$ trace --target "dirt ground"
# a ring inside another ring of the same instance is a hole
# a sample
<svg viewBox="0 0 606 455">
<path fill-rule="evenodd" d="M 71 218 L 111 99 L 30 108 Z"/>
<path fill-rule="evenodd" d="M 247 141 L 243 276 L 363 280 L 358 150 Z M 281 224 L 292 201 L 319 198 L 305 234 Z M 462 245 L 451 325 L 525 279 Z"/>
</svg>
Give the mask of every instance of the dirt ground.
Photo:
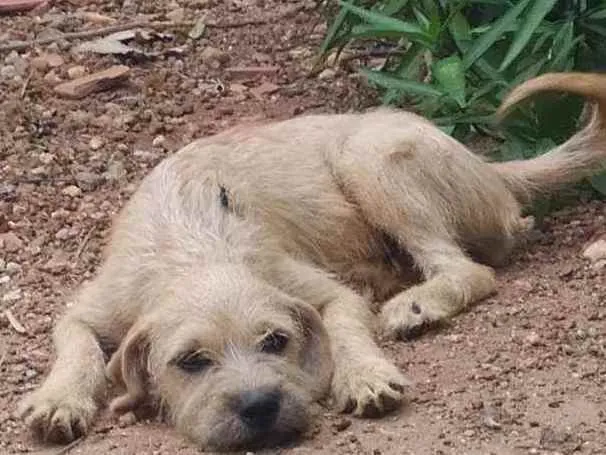
<svg viewBox="0 0 606 455">
<path fill-rule="evenodd" d="M 13 414 L 18 400 L 41 382 L 52 360 L 50 332 L 72 289 L 95 272 L 111 219 L 153 165 L 196 137 L 211 134 L 246 119 L 290 117 L 304 113 L 361 109 L 376 102 L 355 75 L 344 70 L 323 72 L 320 77 L 305 77 L 325 28 L 312 0 L 190 0 L 170 1 L 61 0 L 25 15 L 0 16 L 0 43 L 58 36 L 54 43 L 16 52 L 0 51 L 0 338 L 0 453 L 145 454 L 191 454 L 199 452 L 161 422 L 142 422 L 128 426 L 103 413 L 89 436 L 69 449 L 37 445 Z M 454 320 L 450 326 L 412 342 L 385 345 L 386 351 L 416 384 L 408 391 L 409 402 L 401 411 L 380 420 L 357 420 L 323 410 L 312 432 L 295 447 L 268 453 L 464 455 L 563 454 L 606 454 L 606 363 L 606 268 L 591 267 L 581 256 L 582 247 L 606 225 L 606 204 L 593 202 L 552 215 L 536 233 L 534 243 L 514 257 L 514 265 L 499 271 L 499 293 Z M 160 56 L 107 56 L 75 53 L 75 45 L 84 40 L 65 40 L 60 34 L 141 20 L 194 21 L 205 14 L 209 25 L 201 39 L 187 38 L 189 28 L 167 27 L 157 30 L 174 38 L 140 44 Z M 52 90 L 56 83 L 122 63 L 132 67 L 127 83 L 76 101 L 63 98 Z"/>
</svg>

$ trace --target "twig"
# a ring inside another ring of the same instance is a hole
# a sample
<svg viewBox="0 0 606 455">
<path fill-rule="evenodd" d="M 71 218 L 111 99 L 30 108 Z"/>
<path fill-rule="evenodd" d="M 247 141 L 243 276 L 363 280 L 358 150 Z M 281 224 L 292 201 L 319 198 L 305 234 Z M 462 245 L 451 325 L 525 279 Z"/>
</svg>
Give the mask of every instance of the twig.
<svg viewBox="0 0 606 455">
<path fill-rule="evenodd" d="M 20 93 L 20 99 L 22 99 L 24 98 L 29 84 L 32 78 L 33 73 L 31 72 L 30 72 L 27 77 L 22 86 Z"/>
<path fill-rule="evenodd" d="M 13 329 L 19 334 L 23 334 L 27 333 L 27 330 L 19 321 L 13 314 L 11 310 L 7 309 L 4 311 L 4 315 Z"/>
<path fill-rule="evenodd" d="M 82 442 L 84 438 L 80 437 L 80 438 L 76 439 L 67 445 L 63 447 L 53 454 L 54 455 L 62 455 L 67 453 L 76 446 Z"/>
<path fill-rule="evenodd" d="M 9 52 L 15 50 L 23 50 L 34 46 L 50 44 L 60 40 L 64 40 L 89 39 L 136 28 L 164 29 L 190 27 L 194 27 L 195 22 L 138 21 L 128 23 L 114 25 L 97 29 L 77 32 L 65 33 L 59 36 L 23 41 L 0 45 L 0 52 Z M 262 25 L 268 23 L 268 20 L 246 20 L 244 21 L 225 23 L 206 23 L 206 28 L 228 29 L 256 25 Z"/>
<path fill-rule="evenodd" d="M 73 261 L 72 264 L 72 268 L 75 268 L 77 265 L 81 256 L 85 249 L 92 236 L 92 235 L 96 228 L 96 225 L 93 225 L 88 231 L 83 239 L 80 244 L 77 251 Z"/>
</svg>

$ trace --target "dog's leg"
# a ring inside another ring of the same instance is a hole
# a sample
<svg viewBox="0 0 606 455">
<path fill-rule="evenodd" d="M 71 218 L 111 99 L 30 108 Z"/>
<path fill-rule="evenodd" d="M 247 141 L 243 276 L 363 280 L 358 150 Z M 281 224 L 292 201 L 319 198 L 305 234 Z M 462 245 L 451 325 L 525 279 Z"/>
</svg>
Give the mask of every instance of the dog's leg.
<svg viewBox="0 0 606 455">
<path fill-rule="evenodd" d="M 457 242 L 461 227 L 475 223 L 485 237 L 495 239 L 491 244 L 495 255 L 508 244 L 508 229 L 499 227 L 499 217 L 503 217 L 502 226 L 506 225 L 510 213 L 505 210 L 497 213 L 486 207 L 492 199 L 478 196 L 482 189 L 468 182 L 458 183 L 460 179 L 465 179 L 464 163 L 449 161 L 449 150 L 437 153 L 435 164 L 421 155 L 426 151 L 404 142 L 395 142 L 373 154 L 360 147 L 352 147 L 337 163 L 336 175 L 346 196 L 357 204 L 365 218 L 380 231 L 392 237 L 400 247 L 410 254 L 426 281 L 395 296 L 384 305 L 380 317 L 385 334 L 392 337 L 409 337 L 418 334 L 423 327 L 448 319 L 470 304 L 490 295 L 495 289 L 494 270 L 469 259 Z M 484 165 L 473 162 L 474 172 L 479 173 Z M 486 220 L 492 220 L 484 226 L 479 226 Z M 465 150 L 452 152 L 463 154 Z M 482 211 L 488 212 L 483 218 Z"/>
<path fill-rule="evenodd" d="M 48 376 L 40 388 L 24 399 L 20 405 L 19 412 L 39 439 L 54 442 L 63 443 L 71 441 L 85 434 L 101 402 L 105 397 L 107 386 L 105 371 L 105 356 L 100 344 L 99 336 L 104 336 L 102 328 L 109 315 L 101 299 L 107 295 L 101 279 L 97 279 L 82 289 L 78 295 L 75 304 L 58 323 L 53 332 L 54 345 L 56 352 L 56 359 Z"/>
<path fill-rule="evenodd" d="M 461 311 L 470 304 L 490 295 L 495 289 L 494 273 L 491 268 L 478 264 L 467 258 L 461 250 L 453 243 L 446 242 L 440 238 L 429 241 L 426 245 L 416 245 L 413 256 L 425 273 L 426 281 L 420 285 L 414 286 L 398 294 L 386 302 L 381 310 L 380 319 L 385 335 L 395 338 L 410 338 L 418 335 L 425 328 L 447 320 Z"/>
<path fill-rule="evenodd" d="M 370 310 L 369 305 L 360 295 L 333 279 L 325 272 L 309 265 L 285 257 L 274 262 L 266 269 L 267 277 L 272 283 L 286 292 L 309 303 L 321 312 L 330 341 L 335 367 L 332 382 L 332 393 L 335 403 L 339 410 L 350 412 L 362 416 L 378 416 L 392 410 L 400 404 L 403 398 L 404 387 L 409 384 L 398 368 L 386 358 L 374 339 L 374 316 Z"/>
</svg>

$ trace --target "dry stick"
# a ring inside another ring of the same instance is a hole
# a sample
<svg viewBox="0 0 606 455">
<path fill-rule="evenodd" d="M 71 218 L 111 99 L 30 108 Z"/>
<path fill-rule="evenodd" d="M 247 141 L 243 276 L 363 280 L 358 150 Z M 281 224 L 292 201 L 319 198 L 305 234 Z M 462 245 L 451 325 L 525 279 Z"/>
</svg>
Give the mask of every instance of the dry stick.
<svg viewBox="0 0 606 455">
<path fill-rule="evenodd" d="M 96 229 L 96 225 L 93 225 L 88 231 L 79 246 L 75 256 L 72 264 L 72 268 L 76 267 L 83 252 L 91 238 L 93 233 Z"/>
<path fill-rule="evenodd" d="M 62 455 L 68 453 L 74 447 L 82 442 L 84 438 L 80 437 L 81 438 L 76 439 L 67 445 L 63 447 L 53 454 L 56 455 Z"/>
<path fill-rule="evenodd" d="M 129 23 L 115 25 L 92 30 L 67 33 L 57 36 L 28 41 L 24 41 L 0 45 L 0 52 L 6 52 L 23 50 L 38 45 L 46 45 L 61 40 L 89 39 L 98 37 L 109 34 L 137 28 L 165 29 L 170 28 L 193 27 L 196 22 L 182 22 L 178 23 L 172 22 L 162 22 L 137 21 Z M 247 20 L 245 21 L 226 23 L 205 23 L 207 28 L 227 29 L 232 28 L 238 28 L 253 25 L 262 25 L 269 22 L 266 20 Z"/>
<path fill-rule="evenodd" d="M 22 86 L 20 93 L 20 99 L 22 99 L 24 98 L 29 84 L 32 78 L 33 74 L 34 73 L 30 72 L 27 77 Z"/>
</svg>

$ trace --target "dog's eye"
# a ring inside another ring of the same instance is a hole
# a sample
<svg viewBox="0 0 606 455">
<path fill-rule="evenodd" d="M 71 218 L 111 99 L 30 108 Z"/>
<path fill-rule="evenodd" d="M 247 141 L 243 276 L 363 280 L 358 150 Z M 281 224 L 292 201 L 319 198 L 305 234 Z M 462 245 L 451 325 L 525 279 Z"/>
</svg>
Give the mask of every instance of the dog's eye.
<svg viewBox="0 0 606 455">
<path fill-rule="evenodd" d="M 270 332 L 265 336 L 261 342 L 261 349 L 264 353 L 273 354 L 278 354 L 282 352 L 286 347 L 288 343 L 289 339 L 288 335 L 282 332 L 277 331 L 273 332 Z"/>
<path fill-rule="evenodd" d="M 203 371 L 212 365 L 212 360 L 205 356 L 204 353 L 198 352 L 191 352 L 179 358 L 176 362 L 177 366 L 181 369 L 189 373 L 199 373 Z"/>
</svg>

